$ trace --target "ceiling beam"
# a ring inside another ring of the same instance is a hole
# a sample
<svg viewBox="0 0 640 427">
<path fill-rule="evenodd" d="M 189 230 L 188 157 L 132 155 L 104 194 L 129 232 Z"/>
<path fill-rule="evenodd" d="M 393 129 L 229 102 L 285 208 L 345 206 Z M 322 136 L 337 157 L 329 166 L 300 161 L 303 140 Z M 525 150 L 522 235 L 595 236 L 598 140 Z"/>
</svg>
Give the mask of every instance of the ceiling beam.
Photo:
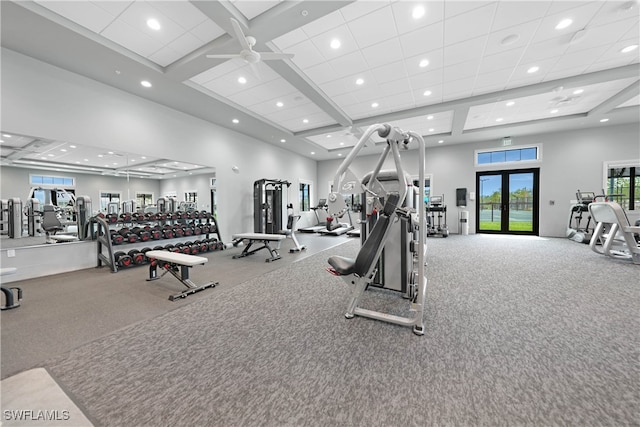
<svg viewBox="0 0 640 427">
<path fill-rule="evenodd" d="M 606 100 L 588 112 L 588 116 L 595 116 L 605 114 L 609 112 L 630 99 L 640 94 L 640 80 L 638 80 L 633 83 L 622 90 L 615 95 Z"/>
</svg>

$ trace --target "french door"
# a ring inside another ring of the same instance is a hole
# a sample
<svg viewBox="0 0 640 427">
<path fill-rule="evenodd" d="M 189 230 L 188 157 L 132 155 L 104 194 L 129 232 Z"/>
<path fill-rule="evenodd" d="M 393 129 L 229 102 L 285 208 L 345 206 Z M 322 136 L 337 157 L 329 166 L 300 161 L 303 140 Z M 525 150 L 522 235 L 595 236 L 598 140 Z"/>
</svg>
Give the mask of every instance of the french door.
<svg viewBox="0 0 640 427">
<path fill-rule="evenodd" d="M 476 203 L 477 233 L 492 233 L 538 235 L 539 229 L 539 168 L 512 170 L 477 172 L 476 177 L 476 191 L 478 195 Z"/>
</svg>

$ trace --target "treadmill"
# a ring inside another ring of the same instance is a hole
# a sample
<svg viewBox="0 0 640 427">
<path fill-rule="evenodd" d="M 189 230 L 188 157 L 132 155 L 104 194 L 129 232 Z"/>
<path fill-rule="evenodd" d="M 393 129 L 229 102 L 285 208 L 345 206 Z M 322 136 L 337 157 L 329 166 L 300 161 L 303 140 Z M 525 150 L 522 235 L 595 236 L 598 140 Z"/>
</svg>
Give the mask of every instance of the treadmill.
<svg viewBox="0 0 640 427">
<path fill-rule="evenodd" d="M 297 231 L 305 233 L 317 233 L 326 228 L 326 221 L 321 221 L 317 210 L 324 210 L 328 207 L 326 199 L 319 199 L 318 205 L 316 207 L 312 207 L 309 209 L 313 210 L 317 219 L 317 224 L 314 226 L 299 228 Z"/>
</svg>

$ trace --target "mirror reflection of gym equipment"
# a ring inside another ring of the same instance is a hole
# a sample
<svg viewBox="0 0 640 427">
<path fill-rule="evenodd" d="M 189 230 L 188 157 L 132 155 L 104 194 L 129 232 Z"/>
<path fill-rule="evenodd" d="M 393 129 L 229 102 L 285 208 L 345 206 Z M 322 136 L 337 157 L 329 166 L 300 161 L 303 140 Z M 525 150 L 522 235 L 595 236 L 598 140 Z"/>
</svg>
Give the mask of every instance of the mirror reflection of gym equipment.
<svg viewBox="0 0 640 427">
<path fill-rule="evenodd" d="M 571 206 L 570 211 L 568 226 L 566 233 L 568 239 L 581 243 L 589 244 L 593 234 L 595 224 L 591 225 L 591 215 L 589 212 L 588 206 L 595 201 L 596 196 L 594 192 L 583 192 L 579 190 L 576 193 L 577 202 Z"/>
</svg>

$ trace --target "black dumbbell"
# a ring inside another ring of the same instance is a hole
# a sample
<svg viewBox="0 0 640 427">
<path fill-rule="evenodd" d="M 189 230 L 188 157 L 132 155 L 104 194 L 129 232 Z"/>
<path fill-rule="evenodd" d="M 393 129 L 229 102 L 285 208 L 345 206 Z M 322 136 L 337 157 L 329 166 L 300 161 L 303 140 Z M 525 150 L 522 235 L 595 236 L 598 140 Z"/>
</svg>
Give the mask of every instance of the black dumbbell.
<svg viewBox="0 0 640 427">
<path fill-rule="evenodd" d="M 145 255 L 140 251 L 135 249 L 129 251 L 128 254 L 131 258 L 133 262 L 135 265 L 139 265 L 144 264 L 146 261 Z"/>
<path fill-rule="evenodd" d="M 110 230 L 110 234 L 111 240 L 113 245 L 118 245 L 124 243 L 124 237 L 121 235 L 115 230 Z"/>
<path fill-rule="evenodd" d="M 132 265 L 133 264 L 133 260 L 130 255 L 124 252 L 120 251 L 114 254 L 114 258 L 116 263 L 121 267 L 128 267 Z"/>
</svg>

